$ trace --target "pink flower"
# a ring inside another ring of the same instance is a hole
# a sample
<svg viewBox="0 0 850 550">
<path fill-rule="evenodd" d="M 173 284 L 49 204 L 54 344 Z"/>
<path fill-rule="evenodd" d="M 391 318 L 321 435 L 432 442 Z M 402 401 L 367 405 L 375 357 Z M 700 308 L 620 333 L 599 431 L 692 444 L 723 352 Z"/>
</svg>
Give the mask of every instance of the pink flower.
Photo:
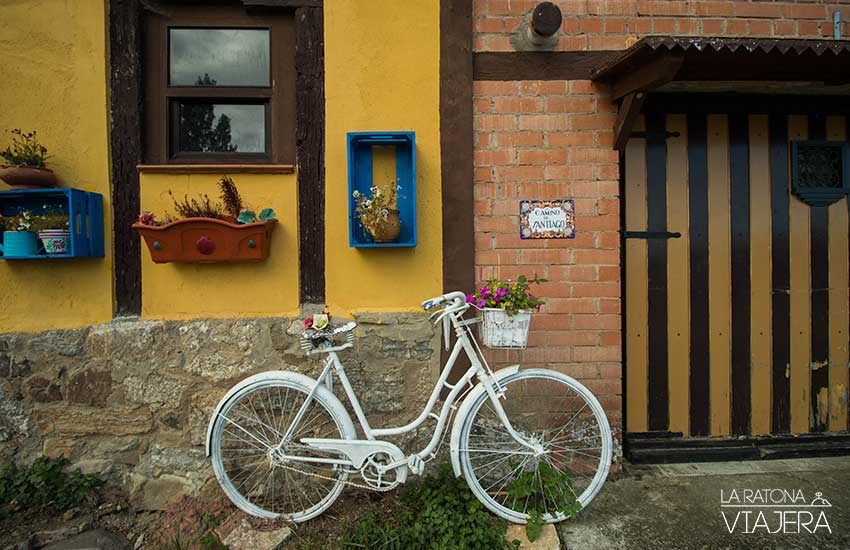
<svg viewBox="0 0 850 550">
<path fill-rule="evenodd" d="M 138 220 L 141 223 L 145 225 L 155 225 L 155 215 L 150 212 L 144 212 L 139 215 Z"/>
<path fill-rule="evenodd" d="M 478 308 L 484 308 L 486 305 L 486 300 L 482 299 L 478 299 L 480 300 L 477 300 L 476 305 Z"/>
<path fill-rule="evenodd" d="M 496 291 L 496 296 L 497 300 L 502 298 L 509 293 L 507 289 L 503 287 L 499 287 Z"/>
<path fill-rule="evenodd" d="M 485 298 L 490 297 L 491 295 L 490 288 L 487 286 L 485 286 L 480 289 L 480 295 Z"/>
<path fill-rule="evenodd" d="M 467 294 L 466 297 L 466 303 L 473 304 L 471 303 L 475 303 L 475 300 L 474 295 L 470 294 Z"/>
<path fill-rule="evenodd" d="M 304 329 L 308 329 L 312 327 L 313 323 L 313 319 L 314 318 L 310 317 L 305 319 L 303 323 Z"/>
</svg>

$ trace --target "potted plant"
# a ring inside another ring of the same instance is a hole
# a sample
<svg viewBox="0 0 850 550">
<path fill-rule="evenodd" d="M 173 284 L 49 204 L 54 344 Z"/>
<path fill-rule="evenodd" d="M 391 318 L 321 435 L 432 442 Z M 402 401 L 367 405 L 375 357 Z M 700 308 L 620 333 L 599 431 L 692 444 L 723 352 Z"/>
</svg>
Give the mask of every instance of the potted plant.
<svg viewBox="0 0 850 550">
<path fill-rule="evenodd" d="M 371 188 L 371 198 L 356 190 L 352 194 L 356 202 L 356 213 L 361 224 L 373 238 L 375 243 L 389 243 L 397 241 L 401 231 L 401 223 L 399 211 L 396 207 L 397 192 L 402 188 L 395 183 L 385 190 L 375 184 Z"/>
<path fill-rule="evenodd" d="M 530 280 L 522 274 L 515 282 L 491 279 L 475 293 L 467 295 L 467 302 L 479 309 L 483 312 L 480 334 L 482 340 L 485 345 L 492 348 L 525 348 L 532 315 L 545 303 L 530 292 L 530 285 L 544 282 L 547 280 L 535 277 Z"/>
<path fill-rule="evenodd" d="M 221 202 L 215 202 L 206 195 L 196 198 L 184 197 L 179 199 L 170 193 L 178 218 L 168 215 L 160 222 L 153 213 L 147 212 L 140 214 L 138 222 L 133 224 L 148 245 L 152 260 L 156 263 L 180 262 L 203 263 L 246 261 L 260 261 L 268 257 L 271 234 L 276 222 L 274 209 L 266 208 L 257 213 L 244 205 L 235 184 L 231 178 L 225 176 L 219 182 Z"/>
<path fill-rule="evenodd" d="M 32 230 L 37 232 L 38 237 L 41 241 L 45 253 L 50 254 L 67 254 L 70 250 L 70 246 L 71 236 L 69 226 L 69 215 L 58 209 L 45 206 L 44 212 L 33 217 Z"/>
<path fill-rule="evenodd" d="M 41 187 L 52 187 L 56 185 L 57 181 L 55 174 L 45 166 L 48 158 L 46 147 L 39 143 L 35 131 L 25 133 L 19 129 L 11 130 L 12 142 L 0 154 L 2 161 L 0 172 L 0 179 L 12 187 L 26 188 Z"/>
<path fill-rule="evenodd" d="M 22 209 L 17 215 L 11 216 L 6 216 L 2 218 L 3 232 L 3 242 L 0 246 L 0 253 L 4 256 L 34 256 L 38 254 L 38 245 L 36 235 L 32 230 L 33 222 L 33 216 L 30 211 Z"/>
</svg>

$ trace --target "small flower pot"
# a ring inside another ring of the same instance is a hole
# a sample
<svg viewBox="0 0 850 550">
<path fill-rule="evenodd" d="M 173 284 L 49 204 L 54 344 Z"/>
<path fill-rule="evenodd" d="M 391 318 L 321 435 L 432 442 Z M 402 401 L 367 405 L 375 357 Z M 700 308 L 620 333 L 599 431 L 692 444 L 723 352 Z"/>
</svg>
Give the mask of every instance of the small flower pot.
<svg viewBox="0 0 850 550">
<path fill-rule="evenodd" d="M 401 223 L 399 210 L 394 209 L 390 209 L 385 223 L 375 229 L 372 235 L 375 243 L 392 243 L 398 240 L 401 230 Z"/>
<path fill-rule="evenodd" d="M 34 188 L 55 187 L 57 183 L 57 179 L 53 171 L 45 168 L 38 168 L 27 166 L 11 166 L 0 169 L 0 179 L 12 187 L 19 188 Z"/>
<path fill-rule="evenodd" d="M 38 254 L 38 241 L 34 232 L 24 231 L 3 231 L 3 242 L 0 246 L 0 252 L 4 256 L 10 257 L 29 256 L 34 256 Z"/>
<path fill-rule="evenodd" d="M 70 250 L 70 239 L 71 241 L 70 231 L 66 230 L 45 230 L 38 232 L 38 236 L 42 243 L 45 253 L 50 254 L 67 254 Z"/>
<path fill-rule="evenodd" d="M 269 253 L 271 233 L 277 220 L 246 224 L 236 224 L 221 220 L 209 218 L 189 218 L 172 222 L 162 226 L 156 226 L 134 223 L 132 227 L 138 230 L 148 246 L 152 260 L 156 263 L 180 262 L 187 263 L 249 262 L 261 261 L 267 258 Z"/>
</svg>

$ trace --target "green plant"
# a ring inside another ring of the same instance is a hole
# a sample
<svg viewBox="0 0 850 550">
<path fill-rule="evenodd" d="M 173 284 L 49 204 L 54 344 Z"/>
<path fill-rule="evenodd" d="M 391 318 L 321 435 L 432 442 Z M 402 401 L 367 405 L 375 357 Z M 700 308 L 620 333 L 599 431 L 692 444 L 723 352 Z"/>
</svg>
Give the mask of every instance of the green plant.
<svg viewBox="0 0 850 550">
<path fill-rule="evenodd" d="M 5 161 L 5 165 L 10 166 L 26 166 L 43 169 L 46 167 L 46 162 L 49 157 L 47 154 L 47 148 L 38 142 L 36 132 L 34 131 L 26 133 L 19 129 L 14 129 L 9 132 L 12 134 L 11 144 L 4 150 L 0 152 L 0 157 Z"/>
<path fill-rule="evenodd" d="M 505 523 L 491 515 L 471 492 L 463 480 L 455 476 L 450 466 L 443 464 L 434 476 L 429 476 L 403 493 L 401 499 L 403 508 L 393 521 L 378 521 L 372 513 L 361 518 L 357 525 L 345 531 L 340 538 L 340 548 L 347 549 L 402 550 L 498 550 L 517 549 L 518 541 L 509 542 L 505 539 L 506 527 Z"/>
<path fill-rule="evenodd" d="M 242 199 L 235 183 L 229 176 L 223 176 L 218 183 L 222 202 L 213 201 L 209 196 L 205 194 L 195 198 L 184 195 L 183 199 L 176 198 L 172 191 L 168 191 L 178 216 L 176 219 L 166 213 L 164 220 L 157 220 L 155 214 L 147 211 L 140 213 L 138 220 L 140 224 L 152 226 L 162 226 L 182 218 L 207 218 L 218 219 L 234 223 L 244 224 L 275 219 L 276 214 L 272 208 L 263 208 L 258 215 L 249 208 L 244 207 Z"/>
<path fill-rule="evenodd" d="M 544 521 L 544 515 L 551 513 L 562 513 L 568 518 L 574 517 L 581 509 L 581 504 L 575 499 L 569 471 L 560 471 L 545 462 L 540 462 L 537 466 L 536 471 L 525 471 L 514 479 L 508 487 L 508 495 L 519 502 L 525 500 L 529 516 L 526 528 L 526 535 L 531 542 L 535 541 L 540 535 Z"/>
<path fill-rule="evenodd" d="M 352 194 L 355 199 L 356 205 L 356 212 L 363 227 L 373 235 L 381 229 L 387 222 L 390 210 L 396 209 L 397 193 L 401 190 L 401 186 L 393 182 L 386 191 L 374 184 L 371 188 L 371 197 L 368 197 L 364 194 L 356 190 Z"/>
<path fill-rule="evenodd" d="M 202 195 L 199 199 L 191 198 L 186 195 L 181 199 L 176 198 L 170 190 L 168 192 L 172 199 L 175 209 L 180 216 L 184 218 L 204 218 L 225 219 L 226 217 L 221 203 L 213 202 L 206 194 Z"/>
<path fill-rule="evenodd" d="M 246 209 L 243 210 L 236 219 L 237 223 L 244 224 L 253 223 L 258 221 L 268 221 L 274 219 L 276 215 L 273 209 L 269 208 L 266 208 L 260 211 L 259 216 L 253 211 Z"/>
<path fill-rule="evenodd" d="M 36 231 L 33 229 L 34 217 L 29 210 L 21 209 L 18 214 L 10 216 L 4 216 L 2 219 L 2 224 L 5 231 Z"/>
<path fill-rule="evenodd" d="M 94 489 L 103 483 L 96 475 L 83 474 L 79 471 L 67 471 L 66 467 L 70 462 L 63 457 L 57 458 L 38 457 L 30 466 L 19 466 L 13 463 L 4 467 L 0 473 L 0 514 L 12 506 L 21 509 L 51 509 L 61 512 L 81 505 Z"/>
<path fill-rule="evenodd" d="M 490 280 L 475 293 L 467 295 L 467 303 L 473 304 L 479 308 L 500 308 L 505 310 L 511 316 L 521 310 L 539 309 L 545 302 L 533 295 L 530 291 L 530 285 L 546 282 L 546 279 L 535 277 L 529 280 L 525 275 L 520 275 L 515 283 L 508 281 L 499 281 L 495 279 Z"/>
</svg>

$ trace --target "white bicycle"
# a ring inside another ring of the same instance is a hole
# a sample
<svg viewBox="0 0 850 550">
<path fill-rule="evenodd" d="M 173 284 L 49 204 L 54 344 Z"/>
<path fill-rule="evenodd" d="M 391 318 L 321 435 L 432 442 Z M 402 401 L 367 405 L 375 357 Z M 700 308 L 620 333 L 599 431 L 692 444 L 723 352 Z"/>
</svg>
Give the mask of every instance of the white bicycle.
<svg viewBox="0 0 850 550">
<path fill-rule="evenodd" d="M 355 322 L 338 328 L 322 338 L 303 342 L 308 354 L 325 354 L 324 368 L 317 379 L 284 370 L 253 375 L 232 388 L 217 405 L 208 427 L 207 448 L 218 481 L 229 499 L 244 512 L 267 519 L 281 516 L 298 523 L 314 518 L 331 506 L 346 484 L 385 492 L 404 482 L 409 474 L 422 475 L 426 462 L 434 458 L 453 410 L 457 409 L 450 439 L 450 456 L 455 475 L 463 475 L 476 497 L 492 512 L 513 523 L 526 523 L 532 513 L 548 523 L 564 520 L 594 499 L 608 475 L 612 452 L 611 432 L 604 411 L 595 396 L 575 379 L 554 370 L 522 369 L 517 364 L 492 373 L 470 328 L 479 318 L 463 319 L 469 307 L 462 292 L 454 292 L 423 302 L 424 310 L 443 307 L 431 316 L 443 322 L 445 340 L 451 327 L 458 338 L 423 411 L 413 422 L 397 428 L 371 428 L 337 354 L 353 346 Z M 430 418 L 436 422 L 429 444 L 420 452 L 407 455 L 394 444 L 379 438 L 403 434 L 417 428 Z M 349 413 L 333 392 L 333 372 L 337 376 L 366 438 L 359 438 Z M 472 364 L 455 385 L 447 383 L 449 374 L 462 351 Z M 435 410 L 443 386 L 450 390 L 436 414 Z M 465 393 L 459 408 L 453 405 Z"/>
</svg>

